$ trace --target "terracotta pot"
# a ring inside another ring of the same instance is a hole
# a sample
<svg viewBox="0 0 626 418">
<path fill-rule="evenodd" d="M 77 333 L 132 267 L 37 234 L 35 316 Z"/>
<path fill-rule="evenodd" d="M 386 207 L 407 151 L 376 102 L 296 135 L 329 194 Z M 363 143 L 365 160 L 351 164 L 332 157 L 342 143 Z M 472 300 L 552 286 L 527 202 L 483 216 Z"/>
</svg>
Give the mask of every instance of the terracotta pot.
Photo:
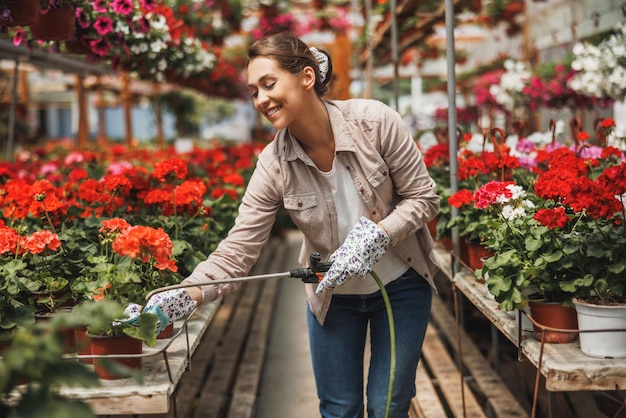
<svg viewBox="0 0 626 418">
<path fill-rule="evenodd" d="M 47 40 L 68 40 L 73 36 L 75 27 L 75 8 L 70 5 L 64 4 L 58 8 L 49 8 L 47 12 L 38 13 L 30 28 L 32 34 L 36 39 Z"/>
<path fill-rule="evenodd" d="M 565 307 L 559 302 L 550 302 L 530 301 L 529 305 L 531 317 L 537 323 L 544 326 L 561 330 L 577 330 L 578 326 L 576 310 L 571 307 Z M 544 335 L 545 337 L 545 343 L 571 343 L 577 340 L 578 336 L 578 332 L 570 332 L 552 331 L 546 330 Z M 538 341 L 542 341 L 542 330 L 539 326 L 534 326 L 533 335 Z"/>
<path fill-rule="evenodd" d="M 174 328 L 173 323 L 171 323 L 166 327 L 157 335 L 157 339 L 164 339 L 171 338 L 174 334 Z"/>
<path fill-rule="evenodd" d="M 471 242 L 467 242 L 468 263 L 469 269 L 475 270 L 482 269 L 483 265 L 483 259 L 492 256 L 493 254 L 489 249 L 478 243 Z"/>
<path fill-rule="evenodd" d="M 78 355 L 91 355 L 90 339 L 86 336 L 86 327 L 78 327 L 74 329 L 74 337 L 75 341 L 76 351 Z M 91 364 L 93 359 L 91 358 L 80 358 L 79 361 L 86 364 Z"/>
<path fill-rule="evenodd" d="M 125 354 L 142 354 L 143 341 L 125 335 L 119 336 L 104 336 L 92 335 L 88 333 L 90 344 L 91 354 L 96 355 Z M 141 369 L 142 365 L 142 357 L 131 357 L 127 358 L 121 357 L 119 358 L 93 358 L 93 363 L 95 372 L 101 379 L 108 380 L 119 379 L 129 377 L 120 375 L 111 370 L 110 361 L 131 369 Z"/>
<path fill-rule="evenodd" d="M 57 332 L 62 336 L 63 342 L 63 354 L 76 353 L 76 348 L 74 334 L 74 329 L 70 327 L 59 328 Z M 35 312 L 34 315 L 36 323 L 40 323 L 50 321 L 54 315 L 58 312 L 66 310 L 71 310 L 71 308 L 59 308 L 59 310 L 54 312 Z"/>
<path fill-rule="evenodd" d="M 0 26 L 10 27 L 17 26 L 27 26 L 33 23 L 40 10 L 40 0 L 14 0 L 11 4 L 6 6 L 6 9 L 10 12 L 6 13 L 7 19 L 0 19 Z"/>
</svg>

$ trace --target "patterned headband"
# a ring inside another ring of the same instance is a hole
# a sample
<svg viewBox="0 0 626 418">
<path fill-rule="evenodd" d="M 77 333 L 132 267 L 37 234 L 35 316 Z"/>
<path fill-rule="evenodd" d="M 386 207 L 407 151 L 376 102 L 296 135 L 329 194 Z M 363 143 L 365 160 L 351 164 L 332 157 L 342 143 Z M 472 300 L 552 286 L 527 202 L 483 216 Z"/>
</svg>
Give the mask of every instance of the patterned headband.
<svg viewBox="0 0 626 418">
<path fill-rule="evenodd" d="M 318 63 L 320 75 L 321 75 L 321 81 L 324 82 L 327 76 L 329 68 L 329 60 L 328 56 L 321 52 L 315 47 L 309 47 L 310 50 Z"/>
</svg>

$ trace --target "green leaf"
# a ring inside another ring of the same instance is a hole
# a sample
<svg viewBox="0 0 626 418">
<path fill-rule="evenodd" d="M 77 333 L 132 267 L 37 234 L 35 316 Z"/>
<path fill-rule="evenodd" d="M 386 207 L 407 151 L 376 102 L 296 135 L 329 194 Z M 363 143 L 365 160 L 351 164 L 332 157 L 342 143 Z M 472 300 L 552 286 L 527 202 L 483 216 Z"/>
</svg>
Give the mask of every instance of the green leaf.
<svg viewBox="0 0 626 418">
<path fill-rule="evenodd" d="M 156 329 L 158 318 L 156 315 L 149 313 L 141 313 L 138 318 L 138 325 L 135 327 L 125 327 L 123 331 L 126 335 L 146 342 L 149 347 L 154 347 L 156 344 Z"/>
</svg>

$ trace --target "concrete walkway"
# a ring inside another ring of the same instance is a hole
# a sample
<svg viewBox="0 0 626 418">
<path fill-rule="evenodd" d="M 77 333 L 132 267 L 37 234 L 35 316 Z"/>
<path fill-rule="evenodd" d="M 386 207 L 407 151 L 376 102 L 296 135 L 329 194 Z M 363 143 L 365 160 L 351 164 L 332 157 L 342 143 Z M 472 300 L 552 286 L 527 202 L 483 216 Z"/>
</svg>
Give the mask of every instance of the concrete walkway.
<svg viewBox="0 0 626 418">
<path fill-rule="evenodd" d="M 277 299 L 261 381 L 256 418 L 320 418 L 319 409 L 311 363 L 306 320 L 306 298 L 302 282 L 296 279 L 283 279 Z M 298 268 L 297 260 L 302 240 L 300 232 L 290 232 L 287 237 L 289 254 L 287 254 L 286 270 Z"/>
</svg>

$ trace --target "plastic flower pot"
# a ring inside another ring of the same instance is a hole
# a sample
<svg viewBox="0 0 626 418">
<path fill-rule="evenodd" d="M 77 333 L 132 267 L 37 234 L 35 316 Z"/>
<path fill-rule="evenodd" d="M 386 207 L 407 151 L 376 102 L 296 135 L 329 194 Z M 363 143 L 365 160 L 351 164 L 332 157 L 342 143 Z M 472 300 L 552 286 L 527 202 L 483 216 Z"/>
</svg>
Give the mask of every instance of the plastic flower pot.
<svg viewBox="0 0 626 418">
<path fill-rule="evenodd" d="M 130 337 L 126 335 L 116 336 L 106 336 L 94 335 L 87 333 L 90 340 L 91 355 L 132 354 L 142 354 L 143 343 L 141 340 Z M 131 369 L 141 369 L 142 365 L 142 357 L 117 358 L 95 357 L 93 360 L 94 369 L 99 378 L 106 380 L 114 380 L 129 377 L 126 375 L 121 375 L 116 373 L 110 366 L 110 361 Z"/>
</svg>

